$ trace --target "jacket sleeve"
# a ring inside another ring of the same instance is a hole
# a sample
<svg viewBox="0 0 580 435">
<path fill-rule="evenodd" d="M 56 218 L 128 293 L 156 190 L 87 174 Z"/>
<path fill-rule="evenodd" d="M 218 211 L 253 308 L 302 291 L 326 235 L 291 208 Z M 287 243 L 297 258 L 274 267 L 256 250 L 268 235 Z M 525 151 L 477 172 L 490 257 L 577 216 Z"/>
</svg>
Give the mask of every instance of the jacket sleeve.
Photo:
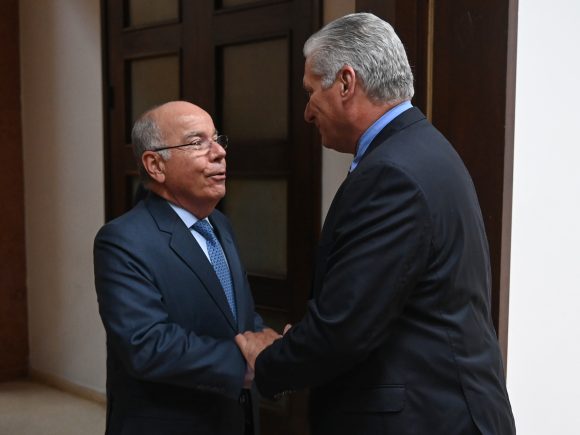
<svg viewBox="0 0 580 435">
<path fill-rule="evenodd" d="M 140 253 L 142 246 L 136 247 L 136 235 L 110 224 L 102 228 L 94 242 L 94 260 L 95 282 L 101 318 L 105 327 L 110 351 L 114 352 L 131 375 L 142 380 L 169 384 L 217 393 L 237 399 L 242 388 L 246 364 L 232 337 L 217 338 L 199 335 L 172 321 L 165 306 L 162 294 L 157 287 L 150 269 L 151 265 L 147 264 Z"/>
<path fill-rule="evenodd" d="M 427 207 L 422 193 L 413 180 L 400 169 L 385 165 L 376 165 L 357 175 L 345 188 L 332 218 L 334 224 L 330 234 L 324 234 L 320 249 L 325 255 L 319 256 L 315 273 L 322 274 L 321 285 L 313 291 L 314 297 L 309 301 L 304 318 L 283 337 L 261 353 L 256 362 L 256 382 L 261 393 L 268 398 L 288 391 L 324 384 L 362 361 L 388 337 L 394 321 L 401 312 L 419 275 L 425 269 L 430 243 L 430 231 Z"/>
</svg>

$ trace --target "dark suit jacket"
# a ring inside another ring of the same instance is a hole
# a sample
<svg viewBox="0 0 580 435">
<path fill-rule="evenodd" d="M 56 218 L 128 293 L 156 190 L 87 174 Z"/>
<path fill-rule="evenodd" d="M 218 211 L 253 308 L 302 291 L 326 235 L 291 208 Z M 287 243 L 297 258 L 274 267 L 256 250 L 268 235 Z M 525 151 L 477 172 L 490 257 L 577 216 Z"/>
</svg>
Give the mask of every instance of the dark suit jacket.
<svg viewBox="0 0 580 435">
<path fill-rule="evenodd" d="M 244 401 L 248 396 L 241 395 L 246 363 L 234 341 L 234 336 L 240 331 L 261 329 L 261 319 L 256 314 L 245 272 L 240 262 L 229 221 L 217 210 L 209 217 L 229 261 L 237 302 L 238 320 L 236 324 L 219 281 L 209 261 L 190 232 L 164 199 L 151 194 L 125 215 L 105 225 L 96 236 L 94 248 L 95 280 L 100 313 L 107 334 L 107 395 L 108 401 L 107 434 L 242 434 L 244 429 Z"/>
<path fill-rule="evenodd" d="M 502 361 L 490 314 L 490 266 L 487 240 L 481 213 L 473 183 L 461 160 L 450 144 L 425 118 L 418 109 L 412 108 L 396 118 L 375 138 L 356 169 L 350 173 L 335 196 L 323 227 L 315 271 L 313 295 L 304 318 L 283 337 L 259 355 L 256 365 L 256 383 L 265 396 L 275 396 L 304 387 L 311 387 L 310 406 L 312 433 L 338 435 L 379 434 L 513 434 L 515 428 L 504 380 Z"/>
</svg>

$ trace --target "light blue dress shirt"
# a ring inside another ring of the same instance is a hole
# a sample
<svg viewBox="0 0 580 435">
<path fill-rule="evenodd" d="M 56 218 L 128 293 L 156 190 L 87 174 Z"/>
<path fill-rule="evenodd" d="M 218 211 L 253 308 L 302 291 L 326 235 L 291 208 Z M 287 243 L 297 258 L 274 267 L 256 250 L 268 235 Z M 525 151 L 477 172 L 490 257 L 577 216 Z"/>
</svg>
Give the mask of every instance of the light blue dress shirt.
<svg viewBox="0 0 580 435">
<path fill-rule="evenodd" d="M 211 263 L 207 247 L 207 242 L 205 238 L 199 233 L 191 228 L 199 219 L 194 215 L 188 211 L 168 201 L 167 202 L 184 223 L 196 240 L 205 254 L 208 259 Z M 209 224 L 209 221 L 206 217 L 206 219 Z"/>
<path fill-rule="evenodd" d="M 350 167 L 349 172 L 351 172 L 355 169 L 373 140 L 391 121 L 405 111 L 413 107 L 410 101 L 404 101 L 388 111 L 370 126 L 362 135 L 358 142 L 355 155 Z"/>
</svg>

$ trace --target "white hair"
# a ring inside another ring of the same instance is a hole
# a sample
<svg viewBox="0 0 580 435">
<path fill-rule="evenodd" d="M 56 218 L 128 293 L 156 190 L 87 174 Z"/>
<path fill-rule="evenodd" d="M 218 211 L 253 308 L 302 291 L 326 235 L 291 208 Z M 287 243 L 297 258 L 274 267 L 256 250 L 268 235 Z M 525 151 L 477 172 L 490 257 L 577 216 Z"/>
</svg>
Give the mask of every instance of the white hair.
<svg viewBox="0 0 580 435">
<path fill-rule="evenodd" d="M 376 102 L 392 102 L 411 99 L 414 93 L 413 76 L 404 47 L 391 25 L 371 13 L 356 13 L 344 16 L 330 23 L 314 34 L 306 41 L 303 51 L 305 57 L 310 60 L 312 71 L 321 76 L 323 89 L 331 86 L 341 68 L 347 65 L 352 67 L 361 81 L 368 97 Z"/>
<path fill-rule="evenodd" d="M 131 136 L 133 148 L 133 153 L 137 163 L 141 180 L 144 182 L 150 181 L 150 177 L 144 167 L 141 157 L 145 151 L 152 150 L 164 146 L 162 133 L 152 113 L 153 108 L 147 112 L 138 119 L 135 123 L 132 130 Z M 168 160 L 170 156 L 169 150 L 163 150 L 158 152 L 164 160 Z"/>
</svg>

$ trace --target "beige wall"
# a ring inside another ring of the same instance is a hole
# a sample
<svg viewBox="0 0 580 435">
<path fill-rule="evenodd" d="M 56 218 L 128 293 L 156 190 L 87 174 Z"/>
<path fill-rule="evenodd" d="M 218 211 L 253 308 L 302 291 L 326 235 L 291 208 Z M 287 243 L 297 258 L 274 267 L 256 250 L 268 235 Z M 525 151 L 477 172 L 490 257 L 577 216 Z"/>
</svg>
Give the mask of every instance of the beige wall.
<svg viewBox="0 0 580 435">
<path fill-rule="evenodd" d="M 27 271 L 29 322 L 30 365 L 32 369 L 104 392 L 105 372 L 105 341 L 104 332 L 98 316 L 92 269 L 92 239 L 104 220 L 103 140 L 100 15 L 99 0 L 20 0 L 22 108 L 25 190 Z"/>
</svg>

